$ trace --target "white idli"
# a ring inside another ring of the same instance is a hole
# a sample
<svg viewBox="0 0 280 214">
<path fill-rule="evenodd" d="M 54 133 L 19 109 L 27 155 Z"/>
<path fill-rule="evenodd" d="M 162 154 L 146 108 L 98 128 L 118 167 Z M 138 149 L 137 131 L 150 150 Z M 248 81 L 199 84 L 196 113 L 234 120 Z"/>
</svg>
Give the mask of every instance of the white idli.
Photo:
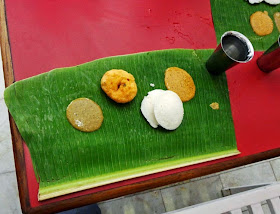
<svg viewBox="0 0 280 214">
<path fill-rule="evenodd" d="M 167 90 L 163 94 L 159 94 L 161 95 L 155 97 L 154 108 L 154 112 L 155 118 L 159 125 L 168 130 L 174 130 L 179 127 L 182 122 L 184 114 L 183 104 L 180 98 L 175 92 Z"/>
<path fill-rule="evenodd" d="M 269 4 L 274 5 L 280 4 L 280 0 L 248 0 L 250 4 L 260 3 L 264 1 L 265 2 Z"/>
<path fill-rule="evenodd" d="M 262 2 L 264 0 L 248 0 L 250 4 L 253 4 Z"/>
<path fill-rule="evenodd" d="M 269 4 L 274 5 L 280 4 L 280 0 L 264 0 L 265 2 Z"/>
<path fill-rule="evenodd" d="M 155 117 L 154 110 L 154 105 L 156 97 L 162 95 L 165 91 L 160 89 L 156 89 L 149 92 L 147 97 L 146 95 L 142 101 L 141 106 L 141 111 L 143 115 L 148 122 L 153 128 L 157 128 L 159 124 L 156 119 Z"/>
</svg>

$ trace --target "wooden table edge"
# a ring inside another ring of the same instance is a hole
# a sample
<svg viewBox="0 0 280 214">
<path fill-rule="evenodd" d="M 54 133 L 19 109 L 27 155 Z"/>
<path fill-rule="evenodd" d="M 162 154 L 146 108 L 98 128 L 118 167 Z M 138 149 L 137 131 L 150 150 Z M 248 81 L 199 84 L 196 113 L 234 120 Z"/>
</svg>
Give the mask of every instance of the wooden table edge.
<svg viewBox="0 0 280 214">
<path fill-rule="evenodd" d="M 276 157 L 280 155 L 280 148 L 275 149 L 244 157 L 239 158 L 206 166 L 200 168 L 173 174 L 163 177 L 156 178 L 151 180 L 144 181 L 99 192 L 76 197 L 36 207 L 31 207 L 27 179 L 22 138 L 12 117 L 9 114 L 10 125 L 12 137 L 14 158 L 18 185 L 19 195 L 22 211 L 24 213 L 32 214 L 35 213 L 52 213 L 87 205 L 114 198 L 147 190 L 194 178 L 218 172 L 240 166 Z M 11 51 L 10 47 L 7 24 L 5 6 L 5 0 L 0 0 L 1 7 L 0 12 L 0 18 L 1 22 L 0 29 L 1 36 L 0 37 L 5 84 L 6 88 L 14 82 L 14 77 Z"/>
</svg>

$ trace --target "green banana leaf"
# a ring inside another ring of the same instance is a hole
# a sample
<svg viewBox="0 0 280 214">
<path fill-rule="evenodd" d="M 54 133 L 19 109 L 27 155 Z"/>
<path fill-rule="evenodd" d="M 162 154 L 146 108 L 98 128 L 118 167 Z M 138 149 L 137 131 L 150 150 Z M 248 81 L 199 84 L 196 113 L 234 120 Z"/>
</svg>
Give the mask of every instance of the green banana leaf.
<svg viewBox="0 0 280 214">
<path fill-rule="evenodd" d="M 210 76 L 205 67 L 205 62 L 214 50 L 198 50 L 172 49 L 105 58 L 72 67 L 55 69 L 46 73 L 16 82 L 7 88 L 4 95 L 7 106 L 17 125 L 19 130 L 29 149 L 39 184 L 39 199 L 42 200 L 64 194 L 135 177 L 222 157 L 238 154 L 230 106 L 227 83 L 225 74 L 218 76 Z M 165 89 L 164 78 L 165 69 L 172 66 L 176 66 L 185 69 L 193 78 L 197 88 L 195 97 L 191 101 L 184 103 L 184 119 L 180 127 L 174 131 L 167 131 L 162 128 L 154 129 L 150 126 L 142 115 L 140 109 L 142 99 L 151 90 L 156 88 Z M 66 117 L 66 108 L 71 101 L 81 97 L 90 98 L 100 105 L 104 115 L 104 122 L 99 130 L 89 133 L 80 132 L 71 126 Z M 138 88 L 138 93 L 134 100 L 127 104 L 118 104 L 107 97 L 100 87 L 100 81 L 104 73 L 111 69 L 123 69 L 134 75 Z M 213 102 L 218 102 L 221 110 L 213 110 L 208 106 Z M 155 83 L 155 88 L 150 87 L 150 83 Z"/>
<path fill-rule="evenodd" d="M 245 0 L 233 0 L 229 1 L 221 0 L 211 0 L 211 6 L 213 21 L 217 39 L 217 42 L 219 45 L 221 36 L 224 32 L 232 30 L 237 31 L 245 35 L 250 40 L 254 47 L 255 51 L 264 51 L 268 49 L 273 43 L 277 41 L 279 33 L 275 24 L 273 16 L 274 12 L 280 12 L 280 5 L 274 6 L 268 4 L 264 2 L 257 4 L 250 4 Z M 250 24 L 250 15 L 257 11 L 267 11 L 274 24 L 273 32 L 269 35 L 265 36 L 259 36 L 255 34 Z"/>
</svg>

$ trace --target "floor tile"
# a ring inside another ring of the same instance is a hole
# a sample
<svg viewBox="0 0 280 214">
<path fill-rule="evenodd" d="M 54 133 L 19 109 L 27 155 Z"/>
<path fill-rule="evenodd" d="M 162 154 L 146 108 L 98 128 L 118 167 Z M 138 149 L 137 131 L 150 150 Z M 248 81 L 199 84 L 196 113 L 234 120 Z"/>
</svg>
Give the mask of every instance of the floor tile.
<svg viewBox="0 0 280 214">
<path fill-rule="evenodd" d="M 3 98 L 3 94 L 5 86 L 4 81 L 3 67 L 2 67 L 1 48 L 0 49 L 0 99 Z"/>
<path fill-rule="evenodd" d="M 0 213 L 14 214 L 18 214 L 22 213 L 21 211 L 19 199 L 18 194 L 17 184 L 15 171 L 11 173 L 8 173 L 0 174 L 0 182 L 1 186 L 0 199 Z"/>
<path fill-rule="evenodd" d="M 3 99 L 0 99 L 0 142 L 7 139 L 7 138 L 11 138 L 10 129 L 9 121 L 8 112 L 6 105 Z"/>
<path fill-rule="evenodd" d="M 0 66 L 0 100 L 3 99 L 4 99 L 4 93 L 5 85 L 3 76 L 2 71 Z"/>
<path fill-rule="evenodd" d="M 261 163 L 248 166 L 222 173 L 220 175 L 221 180 L 224 188 L 248 185 L 258 184 L 263 183 L 272 182 L 276 181 L 274 174 L 271 167 L 270 163 L 267 161 L 268 162 L 263 162 Z"/>
<path fill-rule="evenodd" d="M 273 171 L 277 181 L 280 181 L 280 158 L 276 159 L 275 159 L 271 161 L 270 161 Z"/>
<path fill-rule="evenodd" d="M 0 99 L 3 99 L 4 97 L 4 92 L 5 86 L 4 82 L 3 75 L 1 75 L 1 71 L 2 72 L 0 68 Z"/>
<path fill-rule="evenodd" d="M 160 191 L 156 190 L 157 191 L 153 191 L 145 193 L 135 195 L 121 198 L 120 199 L 112 200 L 100 203 L 99 204 L 102 214 L 114 214 L 118 213 L 123 214 L 139 214 L 137 213 L 146 214 L 157 214 L 165 212 L 165 210 Z"/>
<path fill-rule="evenodd" d="M 12 143 L 10 139 L 3 140 L 5 141 L 0 142 L 0 174 L 3 173 L 5 173 L 15 171 L 14 156 L 13 157 Z"/>
<path fill-rule="evenodd" d="M 13 154 L 12 148 L 12 144 L 10 130 L 8 115 L 7 109 L 3 99 L 1 100 L 0 101 L 0 174 L 6 172 L 10 172 L 15 170 Z"/>
<path fill-rule="evenodd" d="M 213 176 L 203 179 L 194 181 L 180 185 L 166 188 L 161 190 L 163 199 L 165 205 L 166 211 L 170 211 L 203 202 L 216 199 L 222 197 L 221 191 L 222 187 L 222 184 L 220 180 L 219 176 Z"/>
</svg>

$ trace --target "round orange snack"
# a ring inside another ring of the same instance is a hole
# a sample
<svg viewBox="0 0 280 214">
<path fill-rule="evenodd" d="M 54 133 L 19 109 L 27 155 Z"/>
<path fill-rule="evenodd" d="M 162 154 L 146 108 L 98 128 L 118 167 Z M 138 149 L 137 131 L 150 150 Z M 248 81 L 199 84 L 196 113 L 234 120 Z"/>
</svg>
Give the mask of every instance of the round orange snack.
<svg viewBox="0 0 280 214">
<path fill-rule="evenodd" d="M 101 87 L 104 92 L 112 99 L 116 102 L 119 103 L 125 103 L 129 102 L 133 100 L 137 93 L 137 87 L 134 76 L 131 74 L 123 70 L 119 69 L 114 69 L 107 71 L 103 76 L 101 80 Z"/>
<path fill-rule="evenodd" d="M 165 72 L 165 84 L 168 90 L 170 90 L 178 94 L 183 103 L 190 100 L 194 97 L 195 93 L 195 85 L 193 80 L 191 76 L 184 70 L 180 68 L 176 67 L 169 67 Z"/>
<path fill-rule="evenodd" d="M 268 15 L 267 11 L 261 12 L 262 11 L 258 11 L 254 13 L 250 16 L 250 23 L 252 27 L 254 32 L 258 35 L 260 36 L 264 36 L 269 34 L 272 33 L 273 29 L 273 22 L 271 18 Z"/>
</svg>

